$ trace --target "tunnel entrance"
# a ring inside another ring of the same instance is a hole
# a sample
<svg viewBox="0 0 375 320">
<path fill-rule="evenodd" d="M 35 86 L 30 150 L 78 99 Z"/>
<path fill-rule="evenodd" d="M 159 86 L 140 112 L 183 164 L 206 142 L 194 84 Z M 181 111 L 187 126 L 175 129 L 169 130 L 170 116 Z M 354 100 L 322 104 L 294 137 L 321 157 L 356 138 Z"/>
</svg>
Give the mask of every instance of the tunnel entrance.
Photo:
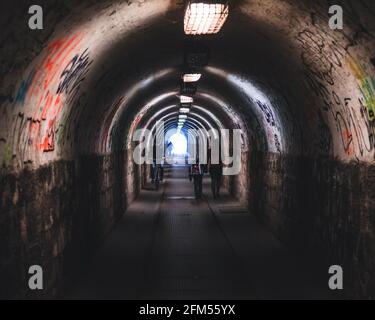
<svg viewBox="0 0 375 320">
<path fill-rule="evenodd" d="M 186 163 L 186 159 L 189 157 L 187 147 L 188 145 L 187 140 L 185 136 L 181 131 L 182 130 L 178 129 L 177 132 L 172 133 L 169 139 L 168 140 L 166 154 L 167 163 L 172 164 L 180 164 L 185 165 Z M 168 137 L 168 132 L 167 135 Z"/>
<path fill-rule="evenodd" d="M 185 135 L 180 132 L 173 134 L 170 139 L 169 142 L 172 143 L 172 147 L 171 154 L 174 155 L 181 156 L 185 156 L 187 153 L 187 141 Z"/>
</svg>

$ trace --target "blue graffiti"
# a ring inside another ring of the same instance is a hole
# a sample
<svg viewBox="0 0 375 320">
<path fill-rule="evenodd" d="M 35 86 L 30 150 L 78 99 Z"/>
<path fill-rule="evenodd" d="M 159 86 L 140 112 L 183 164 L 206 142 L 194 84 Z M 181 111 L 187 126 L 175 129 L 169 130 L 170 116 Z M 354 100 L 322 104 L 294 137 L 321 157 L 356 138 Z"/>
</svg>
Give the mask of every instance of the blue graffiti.
<svg viewBox="0 0 375 320">
<path fill-rule="evenodd" d="M 32 70 L 26 80 L 23 80 L 17 92 L 15 100 L 16 103 L 24 104 L 27 93 L 33 80 L 35 75 L 35 71 L 33 70 Z"/>
</svg>

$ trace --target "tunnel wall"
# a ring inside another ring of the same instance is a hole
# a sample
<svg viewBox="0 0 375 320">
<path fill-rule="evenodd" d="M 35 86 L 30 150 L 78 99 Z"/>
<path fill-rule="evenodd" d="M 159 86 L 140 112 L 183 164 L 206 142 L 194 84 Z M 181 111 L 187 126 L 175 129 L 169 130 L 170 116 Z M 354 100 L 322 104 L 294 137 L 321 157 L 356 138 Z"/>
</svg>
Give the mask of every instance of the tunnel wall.
<svg viewBox="0 0 375 320">
<path fill-rule="evenodd" d="M 237 198 L 242 205 L 249 206 L 249 196 L 250 192 L 249 188 L 250 184 L 249 163 L 249 158 L 250 152 L 246 151 L 241 153 L 241 172 L 237 175 L 233 176 L 228 187 L 229 192 L 235 197 Z"/>
<path fill-rule="evenodd" d="M 1 201 L 0 230 L 0 297 L 9 298 L 41 298 L 54 296 L 66 285 L 65 281 L 78 275 L 92 252 L 123 214 L 124 210 L 139 192 L 138 169 L 132 163 L 128 168 L 127 152 L 120 152 L 116 154 L 101 156 L 84 156 L 74 161 L 57 161 L 36 170 L 24 170 L 17 174 L 8 174 L 1 177 L 0 194 Z M 45 290 L 32 291 L 28 289 L 28 268 L 34 264 L 40 265 L 44 272 Z"/>
<path fill-rule="evenodd" d="M 350 297 L 363 298 L 375 297 L 375 222 L 374 218 L 375 204 L 372 191 L 375 187 L 375 166 L 363 163 L 343 163 L 339 161 L 327 159 L 326 160 L 258 152 L 252 154 L 252 168 L 256 168 L 251 173 L 253 186 L 250 197 L 252 208 L 266 225 L 284 242 L 291 248 L 303 254 L 307 260 L 319 267 L 324 267 L 328 275 L 329 266 L 338 264 L 342 266 L 344 271 L 344 290 Z"/>
<path fill-rule="evenodd" d="M 19 21 L 2 36 L 2 56 L 5 62 L 0 73 L 5 76 L 1 88 L 0 158 L 2 166 L 19 172 L 1 175 L 1 231 L 1 280 L 7 284 L 14 273 L 24 278 L 24 272 L 16 269 L 31 257 L 50 263 L 57 280 L 65 270 L 69 270 L 69 261 L 93 238 L 100 237 L 113 223 L 121 204 L 123 208 L 134 199 L 140 188 L 138 168 L 132 164 L 127 151 L 123 155 L 124 165 L 119 165 L 121 156 L 87 156 L 68 161 L 79 154 L 85 145 L 92 146 L 89 142 L 78 145 L 73 140 L 78 114 L 88 96 L 82 78 L 67 83 L 82 85 L 77 103 L 68 103 L 64 94 L 55 95 L 61 76 L 74 57 L 89 57 L 88 68 L 79 75 L 84 75 L 98 63 L 101 51 L 116 38 L 108 33 L 113 26 L 118 35 L 127 30 L 123 24 L 136 27 L 143 24 L 140 16 L 166 12 L 167 1 L 156 1 L 147 9 L 150 0 L 142 5 L 123 3 L 123 9 L 108 6 L 106 14 L 79 28 L 74 27 L 91 16 L 89 11 L 76 10 L 77 21 L 69 28 L 70 23 L 51 29 L 34 37 L 24 36 L 29 34 L 20 11 L 16 16 Z M 357 295 L 373 294 L 373 284 L 364 285 L 367 275 L 374 275 L 373 269 L 371 236 L 373 232 L 372 217 L 374 206 L 369 195 L 375 190 L 370 165 L 349 163 L 354 159 L 374 163 L 374 122 L 370 112 L 374 108 L 373 89 L 374 70 L 369 59 L 373 52 L 372 24 L 365 22 L 372 11 L 363 6 L 359 12 L 364 22 L 348 34 L 333 33 L 320 27 L 327 22 L 326 1 L 313 1 L 322 7 L 310 8 L 308 1 L 291 1 L 258 0 L 244 3 L 242 10 L 254 21 L 276 27 L 272 35 L 285 35 L 294 44 L 279 51 L 281 56 L 300 55 L 299 66 L 311 94 L 296 100 L 296 107 L 303 110 L 307 120 L 302 126 L 312 126 L 313 135 L 306 130 L 303 138 L 286 136 L 291 146 L 288 151 L 296 155 L 254 154 L 252 166 L 260 168 L 251 173 L 250 203 L 259 216 L 283 239 L 297 249 L 304 250 L 308 248 L 317 253 L 322 252 L 326 260 L 339 260 L 349 272 Z M 79 41 L 79 46 L 70 52 L 63 61 L 56 64 L 52 85 L 24 103 L 25 94 L 33 79 L 33 67 L 49 66 L 48 51 L 68 40 L 58 36 L 67 32 Z M 62 248 L 55 258 L 49 249 L 44 254 L 39 248 L 49 244 L 37 227 L 48 225 L 48 214 L 64 223 L 50 232 L 52 244 L 62 240 Z M 48 15 L 50 22 L 45 25 L 54 27 L 74 6 L 74 2 L 47 1 L 57 16 Z M 241 174 L 236 183 L 228 184 L 232 192 L 242 198 L 247 194 L 238 192 L 249 178 Z M 306 157 L 320 148 L 322 156 L 330 155 L 344 161 L 318 160 Z M 61 105 L 61 114 L 56 117 L 55 109 L 51 107 L 50 93 Z M 292 83 L 292 77 L 285 78 L 292 88 L 299 88 L 296 83 L 302 83 L 301 75 Z M 273 116 L 263 103 L 260 107 L 266 121 Z M 59 229 L 78 236 L 61 240 Z M 248 29 L 260 32 L 261 38 L 275 40 L 260 28 Z M 95 110 L 102 117 L 102 104 L 98 108 L 88 105 L 87 110 Z M 109 1 L 91 0 L 86 5 L 97 3 L 104 7 Z M 112 201 L 113 207 L 107 217 L 102 214 Z M 36 107 L 41 97 L 46 115 Z M 350 100 L 366 108 L 352 109 Z M 287 121 L 280 127 L 293 128 L 293 122 Z M 11 9 L 6 20 L 11 21 L 15 9 Z M 302 149 L 294 146 L 296 140 L 301 140 Z M 105 72 L 96 74 L 98 79 L 105 79 Z M 100 12 L 100 8 L 93 6 L 90 13 Z M 105 37 L 91 31 L 101 29 Z M 113 177 L 115 174 L 121 177 L 116 185 Z M 116 75 L 108 78 L 113 83 L 117 81 Z M 6 44 L 8 40 L 14 44 L 10 50 Z M 350 7 L 345 6 L 345 11 L 356 11 Z M 89 135 L 85 127 L 83 140 Z M 24 169 L 32 163 L 34 170 Z M 109 18 L 117 9 L 116 18 Z M 130 16 L 138 22 L 127 20 Z M 264 42 L 256 42 L 261 48 Z M 47 45 L 41 52 L 41 44 Z M 50 202 L 43 207 L 43 201 Z M 337 243 L 337 250 L 331 249 Z M 22 289 L 24 284 L 16 283 Z M 360 5 L 365 1 L 355 1 Z M 73 251 L 75 242 L 78 248 Z M 348 21 L 351 25 L 358 22 Z M 99 174 L 102 169 L 107 173 Z M 63 199 L 69 199 L 65 205 Z"/>
</svg>

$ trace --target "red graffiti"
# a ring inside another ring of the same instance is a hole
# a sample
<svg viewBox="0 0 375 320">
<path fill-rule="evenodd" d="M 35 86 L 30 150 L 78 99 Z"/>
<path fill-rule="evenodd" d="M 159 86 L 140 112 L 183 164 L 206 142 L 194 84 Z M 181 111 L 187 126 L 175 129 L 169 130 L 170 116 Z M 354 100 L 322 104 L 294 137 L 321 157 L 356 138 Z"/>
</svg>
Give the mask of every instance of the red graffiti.
<svg viewBox="0 0 375 320">
<path fill-rule="evenodd" d="M 33 108 L 32 115 L 28 132 L 29 142 L 38 149 L 45 152 L 53 151 L 55 147 L 55 122 L 63 107 L 62 102 L 61 95 L 66 93 L 55 93 L 62 73 L 66 67 L 79 50 L 82 39 L 82 35 L 73 35 L 56 40 L 49 44 L 44 53 L 45 57 L 35 68 L 36 71 L 29 89 L 25 98 L 25 104 L 30 103 L 34 103 L 35 107 Z M 48 121 L 47 129 L 41 134 L 42 127 L 45 121 Z"/>
<path fill-rule="evenodd" d="M 45 152 L 52 151 L 55 149 L 55 119 L 51 120 L 49 120 L 48 125 L 45 136 L 44 135 L 43 141 L 38 147 Z"/>
<path fill-rule="evenodd" d="M 345 148 L 344 148 L 347 155 L 349 155 L 349 156 L 354 154 L 353 137 L 352 132 L 348 129 L 344 129 L 342 132 L 342 137 Z"/>
</svg>

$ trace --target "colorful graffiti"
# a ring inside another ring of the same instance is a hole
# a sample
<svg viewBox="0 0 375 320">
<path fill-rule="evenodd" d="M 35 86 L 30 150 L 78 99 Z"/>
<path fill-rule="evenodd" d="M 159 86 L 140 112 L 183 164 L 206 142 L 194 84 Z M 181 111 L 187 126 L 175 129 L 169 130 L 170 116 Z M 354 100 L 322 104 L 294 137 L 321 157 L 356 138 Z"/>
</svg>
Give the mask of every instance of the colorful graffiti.
<svg viewBox="0 0 375 320">
<path fill-rule="evenodd" d="M 33 69 L 25 80 L 23 80 L 15 96 L 15 102 L 20 104 L 23 105 L 25 101 L 27 93 L 33 81 L 35 74 L 35 70 Z"/>
<path fill-rule="evenodd" d="M 360 90 L 365 99 L 364 103 L 367 107 L 366 115 L 364 115 L 361 98 L 358 99 L 359 107 L 356 102 L 357 98 L 345 97 L 340 97 L 336 90 L 336 85 L 343 85 L 335 80 L 334 74 L 343 70 L 345 58 L 349 56 L 346 47 L 339 46 L 335 39 L 325 37 L 320 30 L 306 30 L 298 34 L 297 40 L 301 43 L 302 51 L 301 55 L 303 66 L 303 72 L 305 76 L 308 87 L 315 95 L 321 99 L 321 110 L 330 115 L 333 119 L 343 147 L 345 154 L 354 157 L 359 161 L 359 156 L 364 156 L 366 152 L 370 152 L 374 150 L 373 130 L 371 125 L 374 114 L 374 97 L 373 82 L 366 77 L 362 69 L 354 61 L 350 59 L 351 69 L 356 76 L 360 84 Z M 329 131 L 322 126 L 325 117 L 318 111 L 317 118 L 318 129 L 322 136 L 317 138 L 316 146 L 321 146 L 320 151 L 327 152 L 331 149 L 330 143 Z M 362 115 L 362 118 L 357 115 Z"/>
<path fill-rule="evenodd" d="M 89 57 L 88 48 L 84 49 L 81 53 L 76 53 L 81 51 L 82 35 L 73 35 L 51 42 L 45 50 L 43 59 L 35 67 L 21 84 L 16 95 L 15 102 L 19 105 L 33 106 L 29 120 L 29 125 L 27 134 L 26 147 L 31 145 L 38 150 L 45 152 L 55 151 L 55 138 L 57 131 L 57 122 L 66 99 L 69 102 L 74 99 L 89 70 L 92 61 Z"/>
<path fill-rule="evenodd" d="M 357 79 L 359 83 L 359 89 L 364 99 L 365 104 L 367 108 L 369 121 L 375 121 L 375 79 L 371 79 L 366 73 L 364 69 L 360 64 L 355 62 L 353 58 L 349 57 L 347 60 L 350 68 Z"/>
<path fill-rule="evenodd" d="M 35 73 L 34 68 L 24 80 L 23 79 L 18 89 L 13 96 L 13 93 L 9 93 L 4 95 L 0 95 L 0 103 L 7 103 L 14 104 L 14 103 L 18 104 L 23 105 L 25 101 L 27 93 L 32 83 Z M 8 91 L 12 91 L 14 90 L 10 90 Z"/>
</svg>

